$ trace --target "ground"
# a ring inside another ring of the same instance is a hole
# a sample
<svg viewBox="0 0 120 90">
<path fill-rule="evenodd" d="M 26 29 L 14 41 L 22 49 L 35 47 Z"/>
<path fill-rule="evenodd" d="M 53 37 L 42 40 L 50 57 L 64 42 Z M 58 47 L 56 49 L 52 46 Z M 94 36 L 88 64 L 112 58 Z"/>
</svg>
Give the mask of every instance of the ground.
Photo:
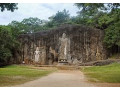
<svg viewBox="0 0 120 90">
<path fill-rule="evenodd" d="M 78 70 L 58 70 L 58 71 L 48 75 L 48 76 L 43 77 L 39 79 L 32 81 L 19 85 L 16 86 L 19 87 L 30 87 L 28 86 L 35 87 L 82 87 L 91 86 L 95 86 L 92 84 L 87 82 L 87 81 L 84 76 L 82 72 Z"/>
<path fill-rule="evenodd" d="M 19 66 L 9 66 L 6 68 L 0 68 L 0 73 L 1 71 L 0 75 L 1 77 L 4 76 L 10 77 L 12 79 L 7 80 L 8 83 L 5 82 L 4 77 L 0 79 L 1 82 L 0 85 L 4 83 L 5 84 L 6 84 L 7 85 L 3 85 L 4 86 L 8 86 L 7 83 L 8 84 L 10 84 L 9 86 L 15 87 L 99 87 L 97 86 L 104 87 L 120 87 L 120 83 L 108 83 L 102 82 L 104 83 L 98 82 L 93 82 L 89 81 L 88 77 L 86 77 L 85 73 L 82 72 L 84 72 L 83 68 L 79 69 L 80 68 L 75 68 L 68 66 L 70 67 L 57 67 L 57 69 L 52 67 L 32 67 L 34 66 L 27 67 L 21 66 L 23 67 Z M 112 65 L 108 66 L 100 67 L 100 69 L 97 66 L 98 69 L 96 70 L 100 70 L 101 68 L 103 68 L 105 69 L 107 67 L 111 67 L 112 69 L 113 65 L 118 65 L 120 64 L 113 64 L 112 67 L 110 66 Z M 86 68 L 85 70 L 86 72 L 86 69 L 91 70 L 96 71 L 92 69 L 95 67 L 88 67 L 91 69 Z M 22 76 L 26 76 L 27 81 L 24 81 L 25 77 L 23 79 Z M 16 84 L 18 85 L 15 85 L 16 82 L 20 81 L 21 82 Z M 24 73 L 22 72 L 24 70 L 28 70 Z M 50 73 L 51 71 L 52 69 L 52 73 Z M 16 69 L 20 68 L 19 69 L 19 70 Z M 7 71 L 7 72 L 4 71 L 8 70 Z M 20 74 L 21 72 L 23 73 L 21 74 Z M 10 72 L 13 71 L 15 72 Z M 13 81 L 16 80 L 18 81 Z M 88 73 L 90 73 L 89 71 Z M 10 83 L 14 83 L 12 84 Z M 114 67 L 115 69 L 115 66 Z M 46 72 L 48 73 L 45 73 Z M 12 75 L 12 78 L 11 77 Z"/>
<path fill-rule="evenodd" d="M 43 77 L 36 80 L 32 81 L 19 85 L 13 86 L 16 87 L 120 87 L 120 83 L 97 83 L 88 81 L 88 80 L 84 74 L 79 70 L 59 70 L 53 73 Z"/>
</svg>

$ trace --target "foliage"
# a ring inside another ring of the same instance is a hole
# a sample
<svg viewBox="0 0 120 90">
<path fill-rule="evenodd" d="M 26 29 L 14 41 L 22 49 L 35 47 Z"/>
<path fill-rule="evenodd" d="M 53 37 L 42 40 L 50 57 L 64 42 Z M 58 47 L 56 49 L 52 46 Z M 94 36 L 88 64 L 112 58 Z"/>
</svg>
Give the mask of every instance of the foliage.
<svg viewBox="0 0 120 90">
<path fill-rule="evenodd" d="M 87 17 L 91 16 L 95 16 L 99 11 L 106 12 L 110 12 L 115 10 L 119 8 L 120 7 L 120 3 L 78 3 L 74 4 L 79 8 L 82 8 L 82 10 L 78 13 L 81 14 L 83 17 L 89 16 Z M 84 15 L 85 16 L 83 16 L 83 15 Z"/>
<path fill-rule="evenodd" d="M 40 30 L 44 30 L 45 28 L 43 26 L 46 22 L 45 20 L 40 20 L 39 18 L 33 18 L 34 17 L 26 18 L 22 20 L 21 22 L 18 22 L 18 21 L 13 21 L 9 25 L 11 27 L 19 34 L 22 34 L 22 33 L 33 33 L 33 32 L 40 31 Z M 16 29 L 16 30 L 15 29 Z M 17 31 L 18 31 L 18 32 Z"/>
<path fill-rule="evenodd" d="M 68 12 L 65 8 L 64 10 L 60 12 L 59 10 L 53 18 L 53 22 L 59 24 L 66 22 L 69 18 L 69 14 L 70 16 L 69 12 L 69 10 Z"/>
<path fill-rule="evenodd" d="M 12 11 L 12 13 L 15 9 L 19 9 L 17 7 L 17 3 L 0 3 L 0 10 L 3 12 L 6 8 L 8 11 Z"/>
<path fill-rule="evenodd" d="M 50 17 L 49 18 L 50 21 L 47 23 L 46 22 L 46 27 L 48 27 L 49 29 L 49 27 L 52 28 L 53 27 L 60 26 L 60 25 L 65 23 L 68 22 L 68 21 L 70 18 L 69 10 L 68 12 L 65 8 L 63 11 L 59 11 L 54 15 Z"/>
<path fill-rule="evenodd" d="M 119 63 L 116 63 L 112 64 L 104 66 L 99 66 L 87 67 L 83 69 L 83 71 L 87 77 L 88 77 L 90 81 L 99 82 L 103 82 L 116 83 L 120 83 L 120 64 Z"/>
<path fill-rule="evenodd" d="M 12 36 L 11 28 L 10 28 L 6 26 L 0 26 L 0 65 L 4 63 L 7 63 L 10 59 L 12 56 L 13 50 L 18 46 L 18 42 L 16 41 L 15 37 Z"/>
<path fill-rule="evenodd" d="M 21 23 L 17 21 L 13 21 L 7 26 L 11 27 L 12 33 L 13 31 L 13 36 L 15 36 L 17 38 L 19 35 L 24 33 L 24 25 Z"/>
<path fill-rule="evenodd" d="M 117 22 L 110 26 L 105 30 L 106 34 L 105 39 L 104 37 L 104 41 L 107 45 L 109 49 L 110 48 L 115 45 L 120 46 L 120 21 L 118 22 Z"/>
<path fill-rule="evenodd" d="M 40 25 L 44 24 L 43 23 L 42 20 L 38 19 L 39 18 L 34 18 L 30 17 L 30 18 L 23 19 L 22 23 L 21 21 L 22 25 L 24 25 L 24 30 L 27 32 L 34 32 L 39 30 L 40 29 Z"/>
</svg>

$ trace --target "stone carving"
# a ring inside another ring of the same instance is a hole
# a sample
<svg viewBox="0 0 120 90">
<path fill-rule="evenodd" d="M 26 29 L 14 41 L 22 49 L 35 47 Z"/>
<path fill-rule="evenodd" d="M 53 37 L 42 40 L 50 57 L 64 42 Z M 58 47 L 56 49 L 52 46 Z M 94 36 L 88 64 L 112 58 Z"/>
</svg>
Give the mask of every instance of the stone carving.
<svg viewBox="0 0 120 90">
<path fill-rule="evenodd" d="M 59 38 L 59 53 L 58 51 L 59 55 L 58 59 L 59 57 L 58 62 L 67 62 L 68 58 L 69 46 L 70 42 L 69 44 L 69 39 L 67 38 L 65 33 L 63 33 L 62 36 L 62 38 Z"/>
<path fill-rule="evenodd" d="M 100 56 L 100 53 L 97 46 L 96 57 L 97 60 L 102 60 Z"/>
<path fill-rule="evenodd" d="M 35 53 L 35 62 L 38 62 L 40 59 L 40 54 L 39 47 L 37 47 Z"/>
<path fill-rule="evenodd" d="M 41 64 L 45 64 L 46 58 L 46 52 L 45 47 L 37 47 L 35 53 L 35 62 Z"/>
</svg>

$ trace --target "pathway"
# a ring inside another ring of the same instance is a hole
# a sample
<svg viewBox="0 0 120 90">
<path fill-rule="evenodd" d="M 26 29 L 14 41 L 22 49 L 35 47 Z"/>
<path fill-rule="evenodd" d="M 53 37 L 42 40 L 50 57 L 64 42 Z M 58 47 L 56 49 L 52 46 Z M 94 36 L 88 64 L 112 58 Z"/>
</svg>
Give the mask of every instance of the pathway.
<svg viewBox="0 0 120 90">
<path fill-rule="evenodd" d="M 85 78 L 82 72 L 77 70 L 60 70 L 58 71 L 53 73 L 48 75 L 49 76 L 45 76 L 36 80 L 32 81 L 19 85 L 16 86 L 18 87 L 93 87 L 94 85 L 90 83 L 88 83 L 88 82 Z"/>
</svg>

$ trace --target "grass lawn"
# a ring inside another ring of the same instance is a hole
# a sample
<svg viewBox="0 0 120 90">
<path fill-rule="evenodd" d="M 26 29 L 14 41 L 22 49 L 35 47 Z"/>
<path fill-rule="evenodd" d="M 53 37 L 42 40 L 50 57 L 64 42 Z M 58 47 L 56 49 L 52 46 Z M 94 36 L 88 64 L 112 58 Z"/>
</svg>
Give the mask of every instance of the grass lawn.
<svg viewBox="0 0 120 90">
<path fill-rule="evenodd" d="M 101 82 L 116 83 L 120 83 L 120 63 L 115 63 L 108 65 L 104 66 L 100 66 L 86 67 L 83 69 L 82 70 L 86 76 L 87 76 L 88 80 L 96 82 Z"/>
<path fill-rule="evenodd" d="M 41 68 L 37 69 L 39 68 L 34 68 L 31 66 L 16 65 L 11 65 L 9 66 L 8 66 L 0 68 L 0 86 L 12 86 L 13 85 L 25 83 L 25 82 L 36 79 L 43 76 L 47 75 L 52 72 L 56 70 L 54 69 L 42 69 L 44 68 L 40 69 Z"/>
</svg>

